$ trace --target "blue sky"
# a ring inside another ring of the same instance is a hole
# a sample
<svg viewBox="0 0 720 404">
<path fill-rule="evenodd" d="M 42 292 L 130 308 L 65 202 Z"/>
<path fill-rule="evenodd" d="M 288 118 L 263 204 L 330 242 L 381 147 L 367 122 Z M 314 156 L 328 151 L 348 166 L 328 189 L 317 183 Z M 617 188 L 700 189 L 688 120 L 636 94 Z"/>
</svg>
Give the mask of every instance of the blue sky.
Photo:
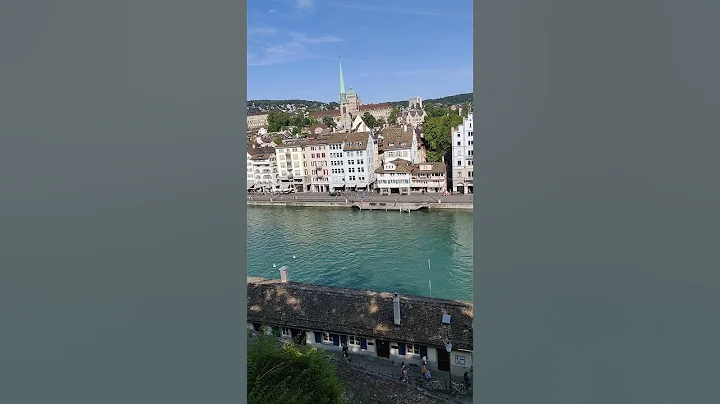
<svg viewBox="0 0 720 404">
<path fill-rule="evenodd" d="M 323 101 L 337 101 L 339 90 L 338 56 L 341 57 L 346 88 L 353 87 L 364 103 L 404 100 L 412 96 L 420 96 L 425 99 L 472 92 L 472 0 L 353 0 L 249 0 L 247 20 L 248 28 L 248 99 L 303 99 Z"/>
</svg>

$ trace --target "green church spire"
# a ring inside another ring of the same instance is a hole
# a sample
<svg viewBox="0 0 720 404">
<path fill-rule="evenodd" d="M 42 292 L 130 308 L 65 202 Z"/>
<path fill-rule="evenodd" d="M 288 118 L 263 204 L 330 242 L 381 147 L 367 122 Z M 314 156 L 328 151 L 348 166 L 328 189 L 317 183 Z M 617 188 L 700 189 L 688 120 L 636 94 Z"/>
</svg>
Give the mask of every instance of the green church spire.
<svg viewBox="0 0 720 404">
<path fill-rule="evenodd" d="M 340 60 L 339 59 L 340 75 L 340 102 L 343 102 L 346 93 L 345 88 L 343 75 L 342 68 L 342 64 Z"/>
</svg>

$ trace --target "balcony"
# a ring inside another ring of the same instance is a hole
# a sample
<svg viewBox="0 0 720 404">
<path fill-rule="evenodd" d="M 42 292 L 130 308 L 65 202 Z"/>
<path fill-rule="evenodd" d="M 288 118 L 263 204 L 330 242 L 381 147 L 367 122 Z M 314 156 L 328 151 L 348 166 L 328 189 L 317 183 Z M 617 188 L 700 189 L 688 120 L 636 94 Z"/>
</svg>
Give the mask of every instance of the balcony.
<svg viewBox="0 0 720 404">
<path fill-rule="evenodd" d="M 470 161 L 474 160 L 473 159 L 473 155 L 466 155 L 465 158 L 465 160 Z"/>
</svg>

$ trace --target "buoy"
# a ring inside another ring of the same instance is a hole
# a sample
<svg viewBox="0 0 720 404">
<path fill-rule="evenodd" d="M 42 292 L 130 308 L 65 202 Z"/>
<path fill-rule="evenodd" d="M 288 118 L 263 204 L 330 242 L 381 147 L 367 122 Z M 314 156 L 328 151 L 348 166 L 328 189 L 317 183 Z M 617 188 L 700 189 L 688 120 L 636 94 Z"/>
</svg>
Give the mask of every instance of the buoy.
<svg viewBox="0 0 720 404">
<path fill-rule="evenodd" d="M 276 268 L 276 264 L 273 264 L 273 268 Z"/>
<path fill-rule="evenodd" d="M 295 259 L 296 257 L 294 254 L 292 258 Z"/>
</svg>

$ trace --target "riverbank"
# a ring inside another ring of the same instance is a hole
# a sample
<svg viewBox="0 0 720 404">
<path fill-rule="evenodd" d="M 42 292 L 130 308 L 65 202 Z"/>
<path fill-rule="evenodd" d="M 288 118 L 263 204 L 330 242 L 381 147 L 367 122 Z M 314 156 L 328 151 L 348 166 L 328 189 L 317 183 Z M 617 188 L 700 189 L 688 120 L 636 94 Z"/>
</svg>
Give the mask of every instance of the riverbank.
<svg viewBox="0 0 720 404">
<path fill-rule="evenodd" d="M 366 207 L 362 208 L 358 203 L 347 202 L 323 201 L 314 201 L 278 200 L 268 201 L 248 200 L 247 203 L 250 206 L 294 207 L 312 207 L 369 210 L 394 211 L 410 211 L 421 210 L 424 206 L 429 210 L 473 210 L 473 203 L 445 203 L 441 202 L 425 203 L 389 203 L 381 206 L 377 205 L 365 203 Z M 422 208 L 418 209 L 419 204 Z"/>
<path fill-rule="evenodd" d="M 437 194 L 387 195 L 367 194 L 353 194 L 345 196 L 332 196 L 322 193 L 299 193 L 297 194 L 273 195 L 265 195 L 259 194 L 249 195 L 247 201 L 249 206 L 302 207 L 317 207 L 326 208 L 395 211 L 436 210 L 462 210 L 467 211 L 473 209 L 473 195 L 454 195 L 444 196 Z"/>
</svg>

